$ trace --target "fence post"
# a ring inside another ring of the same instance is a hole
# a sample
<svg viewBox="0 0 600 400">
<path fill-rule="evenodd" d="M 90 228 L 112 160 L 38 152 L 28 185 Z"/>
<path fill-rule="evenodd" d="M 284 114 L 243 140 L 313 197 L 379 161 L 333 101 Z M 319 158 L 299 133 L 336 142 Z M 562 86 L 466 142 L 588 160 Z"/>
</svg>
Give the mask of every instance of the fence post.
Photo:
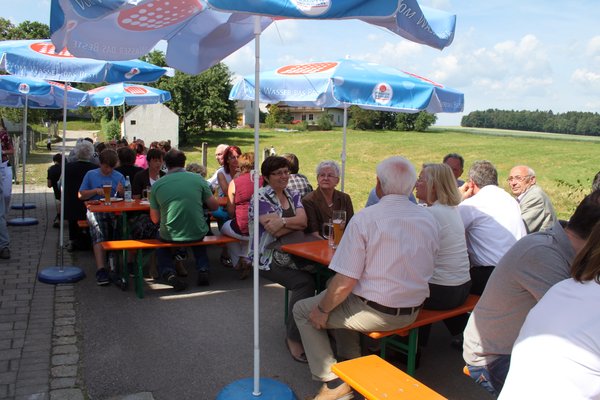
<svg viewBox="0 0 600 400">
<path fill-rule="evenodd" d="M 207 167 L 207 161 L 208 147 L 208 143 L 206 142 L 202 142 L 202 149 L 201 154 L 202 160 L 202 164 L 206 170 Z"/>
</svg>

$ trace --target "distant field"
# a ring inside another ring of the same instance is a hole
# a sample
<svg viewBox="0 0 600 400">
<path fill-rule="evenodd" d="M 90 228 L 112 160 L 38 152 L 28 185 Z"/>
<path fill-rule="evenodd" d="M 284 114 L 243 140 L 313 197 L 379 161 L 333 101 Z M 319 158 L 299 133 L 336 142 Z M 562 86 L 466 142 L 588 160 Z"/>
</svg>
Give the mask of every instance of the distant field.
<svg viewBox="0 0 600 400">
<path fill-rule="evenodd" d="M 356 209 L 363 208 L 370 190 L 375 182 L 375 167 L 380 160 L 392 155 L 403 155 L 412 161 L 418 170 L 423 162 L 440 162 L 444 155 L 450 152 L 459 152 L 465 159 L 465 175 L 474 160 L 489 159 L 499 170 L 500 185 L 507 190 L 506 179 L 512 166 L 519 164 L 528 164 L 536 171 L 539 183 L 550 196 L 561 218 L 568 218 L 578 203 L 590 190 L 591 180 L 599 169 L 600 139 L 589 137 L 570 137 L 570 141 L 560 135 L 560 140 L 552 140 L 554 135 L 505 131 L 501 132 L 484 130 L 473 131 L 460 128 L 436 128 L 426 133 L 385 131 L 379 132 L 349 131 L 347 139 L 346 190 L 352 197 Z M 314 169 L 318 162 L 328 159 L 340 160 L 342 136 L 341 130 L 326 132 L 277 132 L 267 130 L 261 131 L 260 148 L 273 146 L 278 153 L 293 152 L 300 158 L 301 172 L 308 176 L 312 183 L 316 184 Z M 214 147 L 219 143 L 237 144 L 244 151 L 253 151 L 253 131 L 249 129 L 237 129 L 211 132 L 188 149 L 192 161 L 200 160 L 200 144 L 205 140 L 210 146 L 209 155 L 214 154 Z M 216 162 L 211 155 L 208 166 L 210 173 L 216 168 Z"/>
<path fill-rule="evenodd" d="M 412 161 L 418 170 L 423 162 L 441 162 L 442 157 L 449 152 L 459 152 L 466 160 L 464 179 L 472 161 L 486 159 L 494 163 L 499 172 L 500 185 L 507 190 L 506 179 L 511 167 L 518 164 L 527 164 L 536 170 L 539 183 L 551 197 L 560 218 L 567 219 L 581 199 L 590 191 L 591 180 L 600 168 L 600 138 L 525 132 L 517 132 L 481 129 L 453 128 L 437 127 L 426 133 L 389 131 L 377 132 L 349 131 L 347 141 L 346 191 L 351 195 L 356 210 L 363 208 L 370 190 L 375 184 L 375 167 L 380 160 L 392 155 L 403 155 Z M 342 137 L 342 130 L 307 132 L 276 132 L 272 130 L 261 130 L 260 149 L 273 146 L 277 153 L 292 152 L 299 157 L 301 171 L 316 185 L 314 169 L 319 162 L 327 159 L 340 160 Z M 207 142 L 209 147 L 208 169 L 210 174 L 215 170 L 214 149 L 218 143 L 236 144 L 244 151 L 253 151 L 253 131 L 249 129 L 235 129 L 209 132 L 190 146 L 182 147 L 188 154 L 188 162 L 199 162 L 201 158 L 201 142 Z M 45 175 L 51 156 L 42 150 L 34 153 L 28 159 L 27 177 L 29 182 L 45 185 Z"/>
</svg>

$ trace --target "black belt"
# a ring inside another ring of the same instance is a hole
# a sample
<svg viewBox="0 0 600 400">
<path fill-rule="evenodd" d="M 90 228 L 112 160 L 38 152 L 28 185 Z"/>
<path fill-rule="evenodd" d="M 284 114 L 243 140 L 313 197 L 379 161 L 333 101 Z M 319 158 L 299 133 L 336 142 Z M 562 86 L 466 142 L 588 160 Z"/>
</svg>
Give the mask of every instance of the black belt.
<svg viewBox="0 0 600 400">
<path fill-rule="evenodd" d="M 423 305 L 416 306 L 414 307 L 396 308 L 385 306 L 372 301 L 366 299 L 360 296 L 356 296 L 367 305 L 372 308 L 378 311 L 386 314 L 398 316 L 399 315 L 410 315 L 420 310 Z"/>
</svg>

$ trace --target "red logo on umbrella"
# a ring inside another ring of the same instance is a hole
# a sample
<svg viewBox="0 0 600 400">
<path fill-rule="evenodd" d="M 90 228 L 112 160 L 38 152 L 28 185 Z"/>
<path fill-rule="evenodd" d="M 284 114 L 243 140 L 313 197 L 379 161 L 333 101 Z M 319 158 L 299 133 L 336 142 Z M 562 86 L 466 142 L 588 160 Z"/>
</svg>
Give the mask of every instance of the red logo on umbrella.
<svg viewBox="0 0 600 400">
<path fill-rule="evenodd" d="M 35 42 L 30 45 L 30 48 L 37 53 L 42 54 L 49 56 L 65 58 L 73 58 L 73 57 L 66 48 L 56 54 L 55 50 L 55 46 L 51 43 L 45 42 Z"/>
<path fill-rule="evenodd" d="M 132 31 L 147 31 L 156 30 L 179 23 L 194 15 L 203 11 L 203 7 L 199 0 L 154 0 L 122 12 L 118 15 L 118 23 L 120 27 Z"/>
<path fill-rule="evenodd" d="M 135 95 L 143 95 L 148 93 L 148 90 L 143 87 L 139 86 L 128 86 L 124 88 L 125 92 Z"/>
<path fill-rule="evenodd" d="M 317 73 L 323 72 L 334 68 L 338 66 L 338 62 L 322 62 L 318 63 L 313 63 L 290 65 L 279 68 L 276 72 L 282 75 L 299 75 Z"/>
</svg>

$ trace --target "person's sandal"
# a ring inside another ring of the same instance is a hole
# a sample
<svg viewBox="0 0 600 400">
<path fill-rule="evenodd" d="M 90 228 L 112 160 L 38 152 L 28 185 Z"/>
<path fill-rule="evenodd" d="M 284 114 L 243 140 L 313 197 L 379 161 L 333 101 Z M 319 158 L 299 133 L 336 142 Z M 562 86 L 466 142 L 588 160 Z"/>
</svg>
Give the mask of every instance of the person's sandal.
<svg viewBox="0 0 600 400">
<path fill-rule="evenodd" d="M 226 267 L 231 268 L 233 267 L 233 265 L 232 261 L 230 257 L 227 257 L 222 255 L 220 258 L 220 262 Z"/>
</svg>

